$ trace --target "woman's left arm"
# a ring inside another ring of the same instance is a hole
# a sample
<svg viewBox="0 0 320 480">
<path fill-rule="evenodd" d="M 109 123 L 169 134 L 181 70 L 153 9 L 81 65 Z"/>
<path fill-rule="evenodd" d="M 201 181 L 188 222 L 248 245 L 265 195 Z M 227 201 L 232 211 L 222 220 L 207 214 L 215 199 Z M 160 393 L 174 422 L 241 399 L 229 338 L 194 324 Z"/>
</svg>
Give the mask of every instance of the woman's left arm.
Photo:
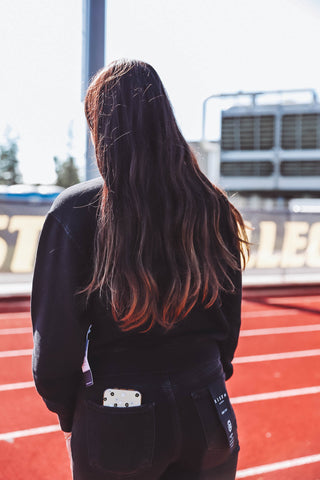
<svg viewBox="0 0 320 480">
<path fill-rule="evenodd" d="M 226 379 L 227 380 L 233 375 L 233 367 L 232 362 L 238 342 L 241 323 L 241 313 L 242 291 L 242 274 L 241 270 L 235 270 L 230 273 L 230 277 L 236 290 L 232 293 L 228 293 L 222 292 L 220 296 L 221 300 L 220 311 L 223 313 L 225 321 L 228 326 L 228 333 L 225 339 L 218 342 L 220 350 L 222 363 Z M 239 254 L 237 254 L 239 267 L 240 265 L 240 259 Z"/>
<path fill-rule="evenodd" d="M 85 281 L 86 263 L 83 255 L 69 231 L 53 213 L 49 213 L 47 217 L 40 237 L 34 273 L 31 303 L 31 309 L 34 338 L 34 344 L 32 364 L 34 380 L 37 390 L 47 405 L 48 409 L 58 414 L 61 427 L 63 431 L 68 432 L 72 431 L 72 424 L 77 392 L 82 380 L 82 365 L 85 349 L 85 342 L 88 325 L 83 294 L 76 294 Z"/>
</svg>

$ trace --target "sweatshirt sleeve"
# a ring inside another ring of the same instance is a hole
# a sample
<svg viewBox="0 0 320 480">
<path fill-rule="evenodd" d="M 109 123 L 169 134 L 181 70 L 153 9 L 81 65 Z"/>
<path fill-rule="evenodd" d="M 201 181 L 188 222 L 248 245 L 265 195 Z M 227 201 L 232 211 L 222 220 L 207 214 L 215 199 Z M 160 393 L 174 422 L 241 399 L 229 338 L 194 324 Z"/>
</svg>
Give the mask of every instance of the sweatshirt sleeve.
<svg viewBox="0 0 320 480">
<path fill-rule="evenodd" d="M 61 427 L 63 431 L 71 431 L 77 391 L 82 380 L 82 365 L 85 349 L 85 343 L 88 324 L 86 320 L 85 303 L 82 295 L 77 293 L 83 286 L 85 267 L 83 256 L 67 229 L 53 214 L 49 213 L 46 219 L 39 242 L 34 273 L 31 301 L 31 310 L 34 339 L 32 366 L 34 379 L 37 390 L 47 405 L 48 409 L 58 414 Z"/>
<path fill-rule="evenodd" d="M 220 297 L 220 310 L 222 313 L 228 326 L 228 335 L 221 341 L 219 343 L 222 365 L 225 373 L 226 381 L 233 375 L 233 367 L 232 362 L 238 341 L 241 323 L 241 312 L 242 290 L 242 270 L 235 270 L 230 273 L 230 277 L 235 287 L 235 292 L 231 293 L 221 292 Z M 238 264 L 240 267 L 240 255 L 237 251 Z"/>
</svg>

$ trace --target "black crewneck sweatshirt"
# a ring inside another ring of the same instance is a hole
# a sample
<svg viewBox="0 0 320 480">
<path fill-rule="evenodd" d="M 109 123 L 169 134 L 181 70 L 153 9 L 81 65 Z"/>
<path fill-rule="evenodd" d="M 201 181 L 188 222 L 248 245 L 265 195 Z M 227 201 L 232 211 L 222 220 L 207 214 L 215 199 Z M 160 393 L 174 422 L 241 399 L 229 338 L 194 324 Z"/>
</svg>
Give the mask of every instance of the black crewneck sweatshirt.
<svg viewBox="0 0 320 480">
<path fill-rule="evenodd" d="M 95 294 L 87 304 L 84 294 L 79 294 L 80 290 L 88 285 L 92 268 L 94 238 L 97 224 L 98 195 L 103 185 L 102 178 L 97 178 L 66 189 L 54 202 L 46 218 L 39 242 L 34 273 L 31 303 L 31 309 L 34 337 L 34 344 L 32 364 L 36 388 L 50 410 L 58 414 L 62 430 L 71 432 L 74 408 L 79 387 L 83 380 L 82 367 L 88 326 L 92 324 L 90 336 L 89 362 L 94 372 L 105 352 L 111 348 L 117 347 L 146 349 L 167 344 L 174 339 L 178 342 L 183 336 L 201 337 L 207 342 L 217 342 L 226 379 L 230 378 L 233 372 L 232 361 L 238 340 L 240 325 L 242 288 L 240 270 L 229 273 L 237 290 L 232 294 L 221 293 L 219 300 L 210 308 L 206 310 L 200 304 L 196 305 L 186 317 L 167 333 L 159 324 L 143 335 L 137 330 L 122 332 L 113 318 L 111 312 Z"/>
</svg>

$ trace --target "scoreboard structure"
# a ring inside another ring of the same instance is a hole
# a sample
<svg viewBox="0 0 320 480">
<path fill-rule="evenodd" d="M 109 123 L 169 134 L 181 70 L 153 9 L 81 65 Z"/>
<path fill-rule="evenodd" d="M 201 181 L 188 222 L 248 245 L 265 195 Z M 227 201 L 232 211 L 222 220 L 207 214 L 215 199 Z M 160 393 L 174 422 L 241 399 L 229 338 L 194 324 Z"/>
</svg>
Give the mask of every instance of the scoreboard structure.
<svg viewBox="0 0 320 480">
<path fill-rule="evenodd" d="M 257 104 L 256 99 L 257 95 L 269 94 L 274 92 L 260 92 L 232 94 L 232 96 L 246 95 L 251 97 L 251 105 L 234 106 L 221 112 L 220 160 L 219 173 L 219 183 L 225 190 L 233 192 L 254 193 L 272 192 L 276 195 L 289 196 L 306 193 L 317 196 L 320 192 L 320 104 L 314 90 L 306 90 L 312 93 L 312 100 L 308 103 L 297 103 Z M 277 93 L 286 93 L 286 91 L 278 91 Z"/>
</svg>

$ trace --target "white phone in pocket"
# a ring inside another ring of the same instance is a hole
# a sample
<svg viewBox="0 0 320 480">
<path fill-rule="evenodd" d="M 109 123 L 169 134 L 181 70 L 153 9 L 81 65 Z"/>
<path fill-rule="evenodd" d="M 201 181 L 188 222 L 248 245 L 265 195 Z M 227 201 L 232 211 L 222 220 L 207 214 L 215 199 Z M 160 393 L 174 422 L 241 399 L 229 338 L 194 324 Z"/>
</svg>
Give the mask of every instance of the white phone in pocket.
<svg viewBox="0 0 320 480">
<path fill-rule="evenodd" d="M 109 388 L 104 391 L 103 398 L 103 405 L 105 406 L 118 408 L 124 407 L 124 408 L 128 407 L 137 406 L 141 405 L 141 401 L 142 397 L 140 392 L 135 390 L 125 389 Z"/>
</svg>

